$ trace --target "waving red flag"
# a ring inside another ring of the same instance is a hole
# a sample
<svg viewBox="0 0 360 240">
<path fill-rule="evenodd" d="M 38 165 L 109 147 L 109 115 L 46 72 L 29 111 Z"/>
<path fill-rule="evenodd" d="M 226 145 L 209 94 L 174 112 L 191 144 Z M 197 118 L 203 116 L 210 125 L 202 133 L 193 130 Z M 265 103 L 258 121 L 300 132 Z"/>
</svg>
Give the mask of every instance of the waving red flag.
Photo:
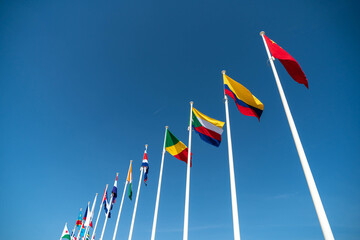
<svg viewBox="0 0 360 240">
<path fill-rule="evenodd" d="M 308 89 L 308 83 L 307 79 L 298 62 L 288 53 L 286 51 L 265 35 L 263 35 L 266 41 L 268 47 L 271 53 L 271 55 L 279 60 L 285 68 L 291 77 L 297 82 L 301 84 L 304 84 Z"/>
</svg>

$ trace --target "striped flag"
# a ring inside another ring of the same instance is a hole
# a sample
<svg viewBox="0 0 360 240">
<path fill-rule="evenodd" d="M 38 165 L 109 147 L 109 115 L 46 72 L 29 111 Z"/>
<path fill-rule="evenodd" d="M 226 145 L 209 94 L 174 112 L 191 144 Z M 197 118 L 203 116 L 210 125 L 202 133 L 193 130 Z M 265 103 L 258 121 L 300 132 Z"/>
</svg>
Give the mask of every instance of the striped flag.
<svg viewBox="0 0 360 240">
<path fill-rule="evenodd" d="M 118 174 L 116 177 L 112 191 L 113 196 L 113 200 L 111 205 L 111 209 L 113 208 L 113 204 L 115 204 L 115 201 L 117 197 L 117 184 Z"/>
<path fill-rule="evenodd" d="M 201 139 L 208 143 L 217 147 L 220 145 L 221 141 L 221 136 L 223 132 L 223 127 L 225 123 L 225 122 L 220 121 L 209 117 L 198 111 L 197 109 L 193 108 L 192 121 L 192 125 L 194 129 L 199 135 Z"/>
<path fill-rule="evenodd" d="M 168 152 L 176 158 L 187 163 L 188 157 L 188 149 L 186 145 L 180 141 L 167 129 L 166 133 L 166 137 L 165 146 L 167 152 Z M 192 160 L 190 163 L 190 167 L 192 164 Z"/>
<path fill-rule="evenodd" d="M 146 186 L 147 184 L 147 176 L 149 169 L 149 167 L 147 155 L 147 144 L 146 147 L 143 158 L 142 164 L 141 166 L 143 167 L 144 173 L 144 182 Z"/>
<path fill-rule="evenodd" d="M 132 179 L 133 181 L 132 172 L 132 162 L 130 162 L 129 173 L 128 171 L 127 181 L 129 184 L 129 197 L 131 201 L 132 199 Z"/>
<path fill-rule="evenodd" d="M 237 82 L 232 79 L 225 74 L 223 74 L 223 78 L 225 91 L 225 94 L 232 98 L 235 102 L 238 108 L 241 113 L 247 116 L 252 116 L 256 117 L 260 120 L 264 107 L 264 105 L 247 89 L 244 86 Z"/>
<path fill-rule="evenodd" d="M 107 196 L 107 192 L 105 192 L 104 195 L 104 200 L 103 198 L 104 203 L 104 207 L 105 215 L 106 216 L 108 211 L 110 211 L 110 207 L 111 209 L 109 202 L 108 204 Z M 111 218 L 111 212 L 109 212 L 108 217 L 109 218 Z"/>
</svg>

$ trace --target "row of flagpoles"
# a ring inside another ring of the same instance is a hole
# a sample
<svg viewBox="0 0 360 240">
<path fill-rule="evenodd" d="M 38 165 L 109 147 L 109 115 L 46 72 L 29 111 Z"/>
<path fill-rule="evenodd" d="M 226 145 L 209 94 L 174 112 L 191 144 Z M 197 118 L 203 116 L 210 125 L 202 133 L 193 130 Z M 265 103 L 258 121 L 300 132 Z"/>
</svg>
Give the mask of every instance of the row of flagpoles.
<svg viewBox="0 0 360 240">
<path fill-rule="evenodd" d="M 166 125 L 164 140 L 155 207 L 151 237 L 151 240 L 155 240 L 157 220 L 164 163 L 164 159 L 166 151 L 178 159 L 187 163 L 187 167 L 183 236 L 183 240 L 188 240 L 189 199 L 190 189 L 190 170 L 192 163 L 191 141 L 192 139 L 192 128 L 205 141 L 217 147 L 220 145 L 224 122 L 209 117 L 199 111 L 193 107 L 193 102 L 190 102 L 190 117 L 188 147 L 174 136 Z M 297 82 L 305 85 L 308 89 L 308 81 L 298 62 L 287 52 L 266 36 L 264 32 L 259 33 L 263 40 L 283 105 L 289 124 L 302 166 L 323 234 L 325 240 L 330 240 L 334 239 L 329 223 L 318 192 L 303 148 L 293 119 L 282 87 L 274 64 L 275 58 L 279 60 L 293 79 Z M 232 98 L 240 112 L 245 115 L 256 117 L 260 120 L 264 106 L 251 92 L 239 83 L 227 76 L 225 71 L 222 71 L 223 76 L 226 120 L 226 126 L 228 146 L 229 168 L 234 239 L 240 240 L 240 233 L 236 191 L 235 178 L 228 103 L 228 97 Z M 81 220 L 81 211 L 77 222 L 71 235 L 70 236 L 66 223 L 61 239 L 66 238 L 70 240 L 88 239 L 90 227 L 92 227 L 92 222 L 97 196 L 96 194 L 91 210 L 89 210 L 89 202 L 83 218 Z M 110 216 L 110 212 L 117 197 L 117 175 L 109 202 L 107 199 L 107 185 L 104 193 L 91 239 L 95 240 L 95 234 L 103 203 L 106 215 L 101 235 L 99 239 L 102 240 L 106 226 L 107 221 Z M 141 168 L 139 181 L 130 229 L 128 240 L 132 239 L 133 230 L 141 184 L 141 179 L 143 174 L 146 185 L 148 171 L 149 167 L 147 157 L 147 145 L 145 145 L 145 152 Z M 125 184 L 115 229 L 113 236 L 113 240 L 116 238 L 117 230 L 127 186 L 129 183 L 129 197 L 132 198 L 132 162 L 131 160 Z M 76 227 L 80 227 L 76 238 L 75 233 Z"/>
<path fill-rule="evenodd" d="M 111 211 L 117 197 L 117 190 L 118 172 L 116 176 L 110 199 L 108 200 L 107 194 L 108 184 L 107 184 L 103 195 L 98 214 L 94 228 L 92 221 L 93 220 L 98 193 L 96 193 L 92 206 L 91 211 L 89 207 L 90 203 L 89 201 L 83 217 L 82 216 L 82 209 L 81 209 L 73 230 L 71 234 L 69 232 L 66 223 L 60 240 L 64 238 L 71 240 L 86 240 L 95 239 L 95 235 L 97 228 L 100 215 L 102 210 L 102 206 L 104 205 L 105 215 L 105 219 L 100 237 L 99 239 L 102 240 L 103 238 L 107 223 L 107 219 L 111 217 Z M 145 145 L 145 151 L 142 163 L 140 173 L 141 171 L 139 182 L 136 200 L 134 209 L 132 222 L 130 231 L 129 236 L 131 240 L 135 218 L 138 199 L 140 190 L 142 174 L 144 173 L 144 181 L 146 185 L 147 179 L 147 175 L 149 167 L 147 157 L 147 145 Z M 130 161 L 129 168 L 125 184 L 120 207 L 113 236 L 113 240 L 117 239 L 116 238 L 117 230 L 126 191 L 128 184 L 129 186 L 129 195 L 130 201 L 132 198 L 132 161 Z M 93 228 L 92 237 L 89 236 L 90 227 Z M 76 235 L 76 230 L 79 232 Z"/>
</svg>

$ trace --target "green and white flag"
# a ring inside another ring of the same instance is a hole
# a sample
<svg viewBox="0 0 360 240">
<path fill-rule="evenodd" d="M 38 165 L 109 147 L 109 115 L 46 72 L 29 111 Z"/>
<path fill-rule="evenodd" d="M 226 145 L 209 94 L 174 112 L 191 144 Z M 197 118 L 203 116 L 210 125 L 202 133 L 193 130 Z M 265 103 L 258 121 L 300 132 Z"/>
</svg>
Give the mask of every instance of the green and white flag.
<svg viewBox="0 0 360 240">
<path fill-rule="evenodd" d="M 67 227 L 67 223 L 66 223 L 61 237 L 60 240 L 64 238 L 70 240 L 71 240 L 69 232 Z"/>
</svg>

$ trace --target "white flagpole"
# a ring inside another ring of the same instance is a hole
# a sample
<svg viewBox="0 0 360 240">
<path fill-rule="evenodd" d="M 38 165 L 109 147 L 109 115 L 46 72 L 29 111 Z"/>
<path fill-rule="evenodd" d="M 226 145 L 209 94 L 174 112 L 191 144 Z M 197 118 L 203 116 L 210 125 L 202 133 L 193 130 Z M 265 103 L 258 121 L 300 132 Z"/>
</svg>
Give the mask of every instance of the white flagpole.
<svg viewBox="0 0 360 240">
<path fill-rule="evenodd" d="M 192 115 L 193 103 L 191 100 L 190 105 L 190 114 L 189 133 L 188 149 L 187 168 L 186 187 L 185 205 L 184 216 L 184 225 L 183 236 L 183 240 L 187 240 L 188 238 L 188 229 L 189 209 L 189 203 L 190 183 L 190 174 L 191 154 L 191 147 L 192 127 Z"/>
<path fill-rule="evenodd" d="M 115 240 L 117 232 L 118 226 L 119 221 L 122 209 L 124 198 L 128 182 L 126 179 L 123 193 L 120 207 L 118 215 L 116 224 L 113 237 L 113 240 Z M 129 173 L 132 160 L 131 159 L 129 168 L 128 173 Z"/>
<path fill-rule="evenodd" d="M 334 238 L 324 209 L 310 168 L 301 142 L 293 119 L 291 112 L 284 93 L 277 71 L 274 64 L 274 58 L 272 57 L 264 37 L 265 32 L 263 31 L 259 33 L 262 37 L 266 50 L 276 82 L 278 89 L 283 105 L 288 121 L 299 156 L 300 160 L 305 176 L 316 211 L 322 230 L 325 240 L 333 240 Z"/>
<path fill-rule="evenodd" d="M 90 224 L 91 224 L 94 213 L 96 203 L 97 199 L 98 193 L 96 193 L 96 196 L 95 196 L 91 210 L 91 212 L 89 214 L 89 219 L 87 219 L 88 224 L 86 228 L 85 235 L 84 239 L 86 239 L 86 237 L 90 229 Z"/>
<path fill-rule="evenodd" d="M 106 186 L 103 197 L 101 201 L 101 203 L 97 218 L 94 228 L 91 239 L 93 239 L 94 240 L 95 236 L 95 234 L 99 218 L 102 208 L 103 204 L 104 197 L 106 193 L 108 186 L 108 184 L 106 184 Z"/>
<path fill-rule="evenodd" d="M 163 167 L 164 161 L 164 157 L 166 152 L 165 147 L 166 139 L 166 135 L 168 127 L 169 126 L 165 126 L 165 132 L 163 148 L 162 153 L 162 157 L 160 170 L 158 186 L 156 201 L 154 216 L 152 229 L 151 240 L 155 240 L 155 236 L 157 221 L 158 210 L 159 204 L 160 194 L 162 178 Z"/>
<path fill-rule="evenodd" d="M 238 217 L 237 197 L 236 192 L 235 175 L 234 170 L 233 155 L 232 144 L 230 126 L 229 112 L 228 105 L 228 99 L 226 95 L 224 93 L 225 105 L 226 116 L 227 134 L 228 145 L 229 165 L 230 178 L 231 196 L 232 208 L 233 222 L 234 240 L 240 240 L 239 218 Z M 223 69 L 222 74 L 224 74 L 227 72 Z"/>
<path fill-rule="evenodd" d="M 109 213 L 110 213 L 112 200 L 113 200 L 113 195 L 114 195 L 112 192 L 108 207 L 108 211 L 107 211 L 105 220 L 102 231 L 101 235 L 100 240 L 103 240 L 103 237 L 107 222 Z M 118 172 L 116 175 L 116 180 L 118 176 Z M 107 204 L 106 201 L 105 204 Z"/>
<path fill-rule="evenodd" d="M 140 170 L 140 176 L 138 186 L 137 194 L 135 203 L 133 213 L 131 225 L 129 235 L 128 240 L 131 240 L 132 238 L 134 224 L 136 213 L 138 201 L 139 194 L 140 192 L 141 183 L 143 171 L 143 167 L 141 167 Z M 147 150 L 147 143 L 145 146 Z"/>
</svg>

